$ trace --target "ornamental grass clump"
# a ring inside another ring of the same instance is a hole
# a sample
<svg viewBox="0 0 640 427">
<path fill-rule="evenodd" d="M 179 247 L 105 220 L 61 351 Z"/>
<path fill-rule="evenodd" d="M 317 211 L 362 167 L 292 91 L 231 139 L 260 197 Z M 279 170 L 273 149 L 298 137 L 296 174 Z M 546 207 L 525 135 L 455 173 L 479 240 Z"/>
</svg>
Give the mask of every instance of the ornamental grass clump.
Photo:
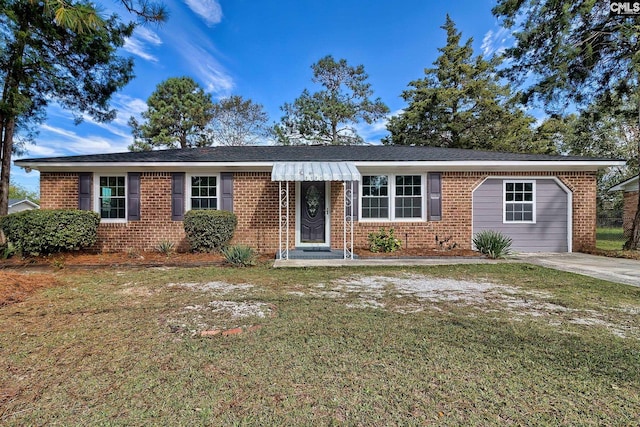
<svg viewBox="0 0 640 427">
<path fill-rule="evenodd" d="M 492 259 L 496 259 L 503 258 L 511 253 L 511 248 L 512 240 L 510 237 L 506 236 L 499 232 L 491 230 L 484 230 L 477 233 L 473 238 L 473 243 L 478 251 Z"/>
<path fill-rule="evenodd" d="M 234 245 L 226 248 L 221 251 L 225 258 L 226 262 L 236 267 L 244 267 L 251 266 L 255 265 L 255 260 L 256 254 L 254 250 L 250 247 L 243 245 Z"/>
</svg>

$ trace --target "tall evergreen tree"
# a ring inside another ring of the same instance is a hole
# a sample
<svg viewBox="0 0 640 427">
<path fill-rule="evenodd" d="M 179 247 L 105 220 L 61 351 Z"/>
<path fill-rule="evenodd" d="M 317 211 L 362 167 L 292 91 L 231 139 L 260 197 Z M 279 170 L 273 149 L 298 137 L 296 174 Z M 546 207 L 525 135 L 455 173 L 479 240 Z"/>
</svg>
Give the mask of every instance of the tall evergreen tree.
<svg viewBox="0 0 640 427">
<path fill-rule="evenodd" d="M 591 0 L 498 0 L 493 12 L 512 33 L 516 41 L 512 47 L 506 50 L 506 55 L 511 58 L 509 74 L 515 81 L 530 84 L 527 94 L 531 101 L 541 100 L 548 110 L 561 109 L 571 102 L 581 107 L 596 102 L 614 112 L 620 105 L 617 100 L 634 97 L 637 104 L 634 114 L 624 116 L 629 123 L 638 123 L 640 111 L 640 19 L 637 15 L 615 16 L 610 15 L 610 2 Z M 630 238 L 624 246 L 628 249 L 638 249 L 640 245 L 640 199 Z M 638 148 L 636 156 L 640 156 L 640 138 L 637 139 Z"/>
<path fill-rule="evenodd" d="M 132 151 L 144 151 L 156 148 L 188 148 L 208 146 L 213 144 L 210 132 L 207 128 L 213 117 L 214 105 L 209 94 L 190 77 L 170 78 L 159 84 L 147 101 L 148 109 L 142 113 L 143 122 L 139 123 L 135 117 L 131 117 L 129 121 L 134 139 L 134 143 L 128 148 Z"/>
<path fill-rule="evenodd" d="M 324 89 L 312 94 L 307 89 L 291 104 L 287 103 L 281 108 L 284 113 L 280 123 L 274 126 L 273 132 L 279 144 L 288 145 L 307 144 L 312 143 L 349 145 L 362 143 L 363 139 L 358 134 L 353 125 L 363 121 L 369 124 L 383 117 L 389 110 L 379 97 L 372 101 L 373 92 L 363 65 L 350 66 L 345 59 L 335 60 L 329 55 L 312 65 L 313 73 L 312 81 L 321 85 Z"/>
<path fill-rule="evenodd" d="M 82 112 L 100 121 L 112 120 L 116 112 L 109 108 L 109 100 L 112 94 L 125 85 L 133 76 L 132 71 L 133 63 L 131 59 L 119 57 L 116 51 L 132 33 L 133 25 L 122 25 L 115 16 L 103 20 L 103 26 L 90 32 L 78 32 L 58 25 L 47 11 L 44 3 L 28 0 L 5 0 L 0 3 L 0 81 L 2 87 L 0 102 L 0 170 L 0 215 L 7 215 L 11 159 L 13 152 L 18 148 L 15 142 L 19 132 L 27 140 L 33 135 L 28 132 L 42 121 L 48 103 L 55 102 L 75 113 L 78 121 L 82 121 Z M 85 8 L 93 8 L 89 3 L 69 1 L 69 5 Z"/>
<path fill-rule="evenodd" d="M 487 60 L 480 56 L 474 57 L 471 38 L 461 45 L 462 36 L 448 15 L 442 28 L 447 32 L 447 44 L 438 50 L 442 53 L 434 63 L 434 68 L 425 69 L 425 77 L 409 83 L 410 89 L 403 92 L 402 97 L 409 105 L 400 115 L 391 118 L 387 127 L 391 135 L 384 140 L 385 144 L 417 145 L 522 152 L 554 152 L 553 143 L 537 139 L 531 128 L 534 118 L 524 113 L 516 103 L 515 97 L 508 85 L 501 84 L 497 75 L 498 58 Z"/>
</svg>

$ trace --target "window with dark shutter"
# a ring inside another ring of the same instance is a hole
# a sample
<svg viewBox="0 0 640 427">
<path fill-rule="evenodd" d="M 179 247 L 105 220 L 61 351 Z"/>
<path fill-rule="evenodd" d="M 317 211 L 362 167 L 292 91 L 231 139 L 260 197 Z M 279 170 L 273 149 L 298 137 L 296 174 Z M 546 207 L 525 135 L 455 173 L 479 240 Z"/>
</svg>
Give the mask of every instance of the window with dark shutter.
<svg viewBox="0 0 640 427">
<path fill-rule="evenodd" d="M 184 219 L 185 199 L 185 173 L 181 172 L 172 173 L 172 220 L 177 221 L 181 221 Z"/>
<path fill-rule="evenodd" d="M 233 173 L 228 172 L 220 173 L 220 185 L 221 189 L 220 194 L 221 198 L 220 209 L 228 211 L 233 212 Z"/>
<path fill-rule="evenodd" d="M 91 189 L 92 173 L 79 173 L 78 190 L 78 209 L 83 210 L 92 210 L 91 197 Z"/>
<path fill-rule="evenodd" d="M 442 217 L 441 183 L 441 173 L 435 172 L 431 172 L 427 174 L 428 204 L 427 212 L 429 221 L 440 221 Z"/>
<path fill-rule="evenodd" d="M 140 221 L 140 178 L 141 174 L 138 172 L 129 172 L 128 175 L 127 200 L 127 219 L 130 221 Z"/>
</svg>

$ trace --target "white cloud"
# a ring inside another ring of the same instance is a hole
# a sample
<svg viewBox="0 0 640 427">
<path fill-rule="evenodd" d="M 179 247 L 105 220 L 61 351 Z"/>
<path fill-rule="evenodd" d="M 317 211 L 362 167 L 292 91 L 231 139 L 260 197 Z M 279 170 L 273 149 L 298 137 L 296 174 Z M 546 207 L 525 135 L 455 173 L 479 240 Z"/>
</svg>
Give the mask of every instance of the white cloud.
<svg viewBox="0 0 640 427">
<path fill-rule="evenodd" d="M 229 96 L 235 85 L 233 79 L 219 62 L 210 52 L 214 48 L 205 49 L 197 40 L 185 39 L 179 40 L 181 54 L 184 61 L 186 61 L 196 77 L 203 82 L 205 91 L 210 93 L 219 98 Z"/>
<path fill-rule="evenodd" d="M 208 26 L 211 26 L 220 22 L 222 18 L 222 12 L 220 4 L 217 0 L 185 0 L 185 2 L 189 7 L 192 11 L 204 19 Z"/>
<path fill-rule="evenodd" d="M 487 57 L 493 55 L 494 53 L 499 54 L 503 53 L 508 46 L 509 45 L 511 36 L 510 35 L 509 30 L 501 27 L 496 31 L 490 30 L 484 35 L 481 47 L 484 56 Z"/>
<path fill-rule="evenodd" d="M 36 157 L 48 157 L 57 156 L 60 152 L 52 147 L 49 147 L 37 144 L 26 144 L 26 150 L 25 155 L 21 157 L 27 158 Z"/>
<path fill-rule="evenodd" d="M 157 34 L 146 27 L 139 26 L 134 29 L 134 35 L 137 35 L 141 39 L 153 45 L 158 46 L 162 44 L 162 40 L 160 38 Z"/>
<path fill-rule="evenodd" d="M 41 128 L 41 135 L 38 139 L 38 144 L 28 146 L 29 156 L 56 156 L 121 152 L 127 151 L 127 146 L 133 142 L 133 138 L 129 135 L 124 134 L 118 138 L 107 137 L 96 135 L 80 135 L 73 131 L 49 125 L 45 123 Z"/>
<path fill-rule="evenodd" d="M 133 36 L 127 39 L 124 44 L 123 49 L 148 61 L 154 62 L 158 62 L 158 58 L 152 54 L 148 52 L 149 45 L 158 46 L 162 44 L 162 41 L 156 33 L 144 27 L 136 27 Z"/>
<path fill-rule="evenodd" d="M 124 138 L 130 136 L 131 132 L 128 122 L 131 116 L 140 117 L 140 114 L 148 108 L 147 104 L 144 100 L 121 94 L 117 94 L 112 97 L 111 106 L 117 110 L 117 115 L 115 119 L 110 122 L 99 122 L 95 120 L 89 115 L 83 114 L 83 121 L 103 129 L 116 136 Z"/>
</svg>

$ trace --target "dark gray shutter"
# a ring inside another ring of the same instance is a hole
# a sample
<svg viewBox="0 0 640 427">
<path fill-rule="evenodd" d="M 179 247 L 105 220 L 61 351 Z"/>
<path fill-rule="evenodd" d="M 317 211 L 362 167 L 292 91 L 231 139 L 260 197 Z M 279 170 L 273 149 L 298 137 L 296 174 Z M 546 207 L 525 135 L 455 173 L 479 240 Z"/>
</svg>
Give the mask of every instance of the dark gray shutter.
<svg viewBox="0 0 640 427">
<path fill-rule="evenodd" d="M 233 173 L 227 172 L 223 172 L 220 176 L 220 209 L 228 211 L 233 212 Z"/>
<path fill-rule="evenodd" d="M 442 219 L 442 211 L 441 188 L 441 173 L 432 172 L 427 174 L 427 208 L 428 220 L 433 221 L 438 221 Z"/>
<path fill-rule="evenodd" d="M 359 181 L 352 181 L 353 183 L 352 203 L 353 209 L 353 220 L 357 221 L 359 217 Z"/>
<path fill-rule="evenodd" d="M 79 173 L 78 190 L 78 209 L 83 210 L 92 210 L 91 201 L 91 187 L 92 173 Z"/>
<path fill-rule="evenodd" d="M 172 173 L 172 220 L 177 221 L 181 221 L 184 219 L 185 199 L 185 173 L 181 172 Z"/>
<path fill-rule="evenodd" d="M 138 172 L 128 172 L 127 195 L 127 219 L 130 221 L 140 221 L 140 178 L 141 174 Z"/>
</svg>

